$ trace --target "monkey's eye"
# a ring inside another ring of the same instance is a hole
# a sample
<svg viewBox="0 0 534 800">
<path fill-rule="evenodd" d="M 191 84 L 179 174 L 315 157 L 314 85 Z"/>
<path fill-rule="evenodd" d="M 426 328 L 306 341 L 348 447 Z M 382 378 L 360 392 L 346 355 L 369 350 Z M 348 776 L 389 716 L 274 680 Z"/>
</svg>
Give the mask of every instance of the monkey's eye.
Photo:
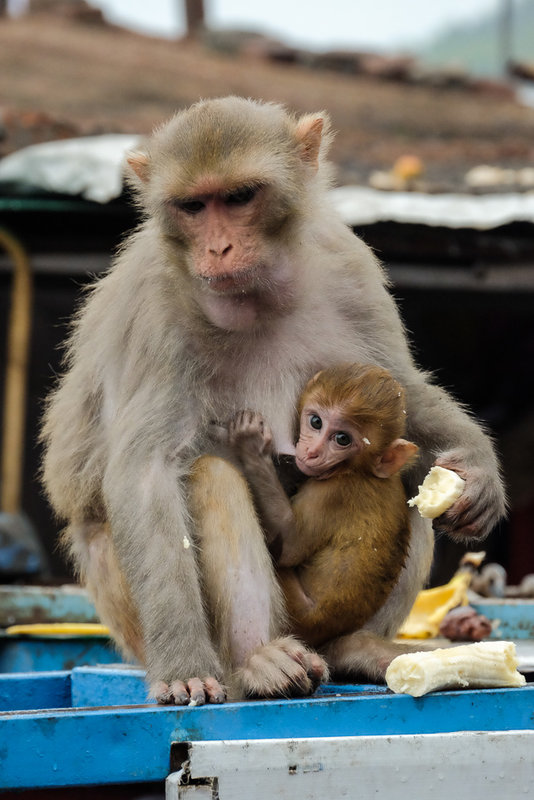
<svg viewBox="0 0 534 800">
<path fill-rule="evenodd" d="M 343 432 L 338 432 L 334 435 L 334 439 L 337 445 L 341 447 L 348 447 L 352 442 L 352 438 L 347 433 Z"/>
<path fill-rule="evenodd" d="M 257 187 L 251 186 L 245 186 L 237 189 L 224 195 L 224 202 L 228 205 L 244 205 L 248 203 L 253 199 L 257 192 Z"/>
<path fill-rule="evenodd" d="M 200 200 L 191 199 L 189 200 L 177 201 L 176 206 L 181 210 L 189 214 L 196 214 L 203 210 L 206 205 Z"/>
<path fill-rule="evenodd" d="M 309 422 L 311 427 L 316 430 L 320 430 L 322 427 L 322 420 L 318 415 L 314 414 L 312 414 L 309 418 Z"/>
</svg>

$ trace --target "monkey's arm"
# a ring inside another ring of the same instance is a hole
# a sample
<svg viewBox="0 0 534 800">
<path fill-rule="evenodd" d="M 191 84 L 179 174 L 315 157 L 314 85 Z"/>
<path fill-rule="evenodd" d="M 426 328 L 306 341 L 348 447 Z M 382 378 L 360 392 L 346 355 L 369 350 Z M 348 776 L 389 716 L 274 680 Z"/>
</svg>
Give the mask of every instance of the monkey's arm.
<svg viewBox="0 0 534 800">
<path fill-rule="evenodd" d="M 284 542 L 295 537 L 295 520 L 290 503 L 277 476 L 272 460 L 272 433 L 260 414 L 250 411 L 241 411 L 230 420 L 228 428 L 228 443 L 238 458 L 244 475 L 247 480 L 265 535 L 267 544 L 273 556 L 277 561 L 284 548 Z"/>
<path fill-rule="evenodd" d="M 388 369 L 406 389 L 407 437 L 420 447 L 418 463 L 405 473 L 405 479 L 410 497 L 417 493 L 417 486 L 434 464 L 456 471 L 467 483 L 460 499 L 444 514 L 434 521 L 434 527 L 461 541 L 467 538 L 484 538 L 505 514 L 506 504 L 498 463 L 491 439 L 473 417 L 445 391 L 433 382 L 431 376 L 416 367 L 395 302 L 384 286 L 376 286 L 377 264 L 369 256 L 361 242 L 354 237 L 353 246 L 359 257 L 358 285 L 354 297 L 354 307 L 360 310 L 354 322 L 354 331 L 359 342 L 365 342 L 364 350 L 355 360 L 375 362 Z M 361 296 L 367 299 L 365 307 L 361 307 Z M 372 331 L 374 339 L 369 336 L 368 331 Z"/>
<path fill-rule="evenodd" d="M 405 383 L 407 394 L 408 431 L 426 454 L 419 462 L 424 474 L 417 473 L 417 479 L 424 475 L 433 464 L 455 471 L 466 483 L 464 491 L 458 500 L 443 514 L 434 520 L 433 527 L 460 541 L 465 538 L 484 538 L 505 514 L 506 502 L 499 471 L 499 466 L 491 440 L 476 421 L 465 411 L 441 388 L 429 382 Z M 411 482 L 408 491 L 416 488 L 415 473 L 406 477 Z"/>
</svg>

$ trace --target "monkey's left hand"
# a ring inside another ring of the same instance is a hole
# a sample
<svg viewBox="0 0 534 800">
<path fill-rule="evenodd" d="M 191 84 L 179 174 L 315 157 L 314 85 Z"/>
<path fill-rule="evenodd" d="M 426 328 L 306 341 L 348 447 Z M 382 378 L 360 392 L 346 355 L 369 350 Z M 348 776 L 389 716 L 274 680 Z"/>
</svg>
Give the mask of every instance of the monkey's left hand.
<svg viewBox="0 0 534 800">
<path fill-rule="evenodd" d="M 273 450 L 273 438 L 271 430 L 260 413 L 248 410 L 238 412 L 228 423 L 228 443 L 235 451 L 242 460 L 260 457 L 270 458 Z"/>
<path fill-rule="evenodd" d="M 468 539 L 480 540 L 485 538 L 506 512 L 506 501 L 503 488 L 498 475 L 490 466 L 487 471 L 478 466 L 468 466 L 468 453 L 461 449 L 445 452 L 435 461 L 435 465 L 455 471 L 466 483 L 465 489 L 459 499 L 445 512 L 434 520 L 433 526 L 435 530 L 446 533 L 457 542 Z"/>
</svg>

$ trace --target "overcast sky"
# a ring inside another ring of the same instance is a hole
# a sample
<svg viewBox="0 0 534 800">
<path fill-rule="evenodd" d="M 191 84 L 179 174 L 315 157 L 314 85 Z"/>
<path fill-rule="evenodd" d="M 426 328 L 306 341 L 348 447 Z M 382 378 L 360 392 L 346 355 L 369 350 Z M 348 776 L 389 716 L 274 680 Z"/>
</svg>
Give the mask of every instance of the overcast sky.
<svg viewBox="0 0 534 800">
<path fill-rule="evenodd" d="M 264 31 L 291 43 L 312 48 L 351 47 L 395 48 L 428 38 L 443 26 L 461 21 L 472 20 L 501 5 L 502 0 L 258 0 L 204 0 L 208 23 L 215 27 L 233 27 Z M 157 35 L 172 36 L 180 35 L 184 31 L 181 0 L 91 0 L 92 4 L 103 9 L 110 20 Z"/>
</svg>

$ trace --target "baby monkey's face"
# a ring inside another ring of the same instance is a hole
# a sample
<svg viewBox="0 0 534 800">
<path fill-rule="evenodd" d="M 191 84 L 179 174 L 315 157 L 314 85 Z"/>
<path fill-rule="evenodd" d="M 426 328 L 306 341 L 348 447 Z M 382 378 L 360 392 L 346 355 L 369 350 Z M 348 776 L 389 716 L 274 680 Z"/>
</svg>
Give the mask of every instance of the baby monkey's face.
<svg viewBox="0 0 534 800">
<path fill-rule="evenodd" d="M 301 414 L 299 439 L 296 446 L 296 465 L 305 475 L 319 479 L 329 478 L 344 462 L 352 461 L 368 446 L 368 441 L 363 433 L 342 413 L 342 409 L 336 406 L 324 407 L 315 404 L 304 407 Z"/>
</svg>

